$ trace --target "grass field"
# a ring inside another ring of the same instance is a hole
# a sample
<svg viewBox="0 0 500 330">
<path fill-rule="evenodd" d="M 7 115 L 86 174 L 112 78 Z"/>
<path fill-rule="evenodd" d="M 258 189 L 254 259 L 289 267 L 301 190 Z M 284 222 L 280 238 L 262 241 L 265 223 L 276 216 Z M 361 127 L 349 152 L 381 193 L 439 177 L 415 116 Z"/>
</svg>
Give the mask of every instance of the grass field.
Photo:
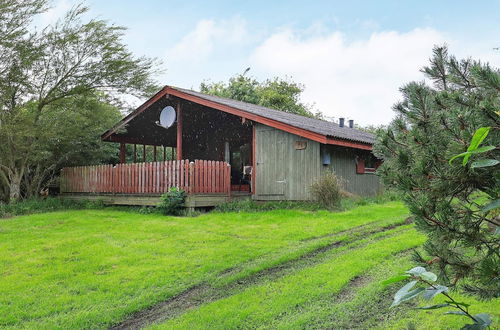
<svg viewBox="0 0 500 330">
<path fill-rule="evenodd" d="M 408 212 L 398 201 L 384 204 L 371 204 L 340 213 L 283 210 L 255 213 L 212 213 L 193 218 L 166 217 L 155 214 L 145 215 L 116 210 L 82 210 L 46 213 L 0 220 L 0 328 L 104 328 L 116 326 L 167 328 L 403 328 L 412 323 L 418 328 L 452 328 L 463 324 L 463 320 L 455 316 L 440 316 L 438 312 L 417 313 L 407 307 L 389 309 L 392 294 L 397 290 L 397 286 L 382 287 L 381 281 L 413 266 L 409 260 L 410 250 L 423 242 L 425 238 L 404 222 Z M 474 303 L 473 308 L 491 313 L 496 302 Z"/>
</svg>

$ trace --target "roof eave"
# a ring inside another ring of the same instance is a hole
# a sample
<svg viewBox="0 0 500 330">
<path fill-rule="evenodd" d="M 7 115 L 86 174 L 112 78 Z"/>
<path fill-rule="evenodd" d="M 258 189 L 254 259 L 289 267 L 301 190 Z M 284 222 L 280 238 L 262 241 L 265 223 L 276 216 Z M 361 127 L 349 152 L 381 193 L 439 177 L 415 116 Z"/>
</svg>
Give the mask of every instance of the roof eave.
<svg viewBox="0 0 500 330">
<path fill-rule="evenodd" d="M 321 134 L 297 127 L 272 119 L 267 118 L 232 107 L 228 105 L 205 99 L 201 97 L 186 93 L 166 85 L 163 89 L 124 118 L 115 126 L 101 135 L 102 141 L 113 141 L 110 138 L 117 130 L 125 125 L 138 115 L 144 111 L 150 106 L 166 95 L 170 95 L 228 113 L 235 115 L 269 126 L 321 143 L 348 147 L 366 150 L 372 150 L 371 144 L 347 140 Z"/>
</svg>

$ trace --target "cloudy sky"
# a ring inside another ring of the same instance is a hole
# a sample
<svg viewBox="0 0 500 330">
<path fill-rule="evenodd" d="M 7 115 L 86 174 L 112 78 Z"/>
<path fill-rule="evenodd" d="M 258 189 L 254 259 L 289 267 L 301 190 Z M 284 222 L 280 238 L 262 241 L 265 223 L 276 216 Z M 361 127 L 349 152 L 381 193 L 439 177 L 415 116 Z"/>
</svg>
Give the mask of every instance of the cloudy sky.
<svg viewBox="0 0 500 330">
<path fill-rule="evenodd" d="M 162 60 L 166 72 L 157 78 L 162 84 L 197 89 L 201 81 L 224 81 L 249 67 L 251 75 L 261 80 L 275 76 L 287 77 L 305 85 L 303 100 L 329 116 L 351 118 L 364 125 L 388 123 L 393 116 L 391 105 L 400 98 L 397 88 L 409 81 L 425 79 L 418 70 L 428 62 L 434 44 L 448 44 L 451 53 L 461 57 L 471 56 L 500 67 L 500 51 L 493 49 L 500 46 L 500 0 L 484 1 L 396 1 L 231 1 L 87 0 L 92 15 L 126 27 L 125 41 L 135 54 L 156 57 Z M 71 0 L 55 0 L 53 8 L 41 18 L 44 23 L 52 22 L 77 1 Z"/>
</svg>

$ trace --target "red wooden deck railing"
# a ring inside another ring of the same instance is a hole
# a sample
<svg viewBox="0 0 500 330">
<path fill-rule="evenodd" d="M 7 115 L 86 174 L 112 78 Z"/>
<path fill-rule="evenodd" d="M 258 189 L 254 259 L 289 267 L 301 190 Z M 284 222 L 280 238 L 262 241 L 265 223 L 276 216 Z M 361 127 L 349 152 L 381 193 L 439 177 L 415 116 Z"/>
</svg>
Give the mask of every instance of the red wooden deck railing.
<svg viewBox="0 0 500 330">
<path fill-rule="evenodd" d="M 161 194 L 165 192 L 171 187 L 177 187 L 185 191 L 189 194 L 202 194 L 223 193 L 230 194 L 230 166 L 227 162 L 199 160 L 192 162 L 188 160 L 180 160 L 178 161 L 169 161 L 142 163 L 72 167 L 62 168 L 61 173 L 60 191 L 64 193 L 111 193 L 134 194 Z"/>
</svg>

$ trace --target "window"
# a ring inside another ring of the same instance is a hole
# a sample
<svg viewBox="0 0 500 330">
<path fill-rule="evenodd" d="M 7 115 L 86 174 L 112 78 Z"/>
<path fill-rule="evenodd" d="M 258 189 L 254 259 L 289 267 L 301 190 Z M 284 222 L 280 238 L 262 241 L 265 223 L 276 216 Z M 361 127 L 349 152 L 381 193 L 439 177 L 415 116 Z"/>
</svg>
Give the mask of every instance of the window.
<svg viewBox="0 0 500 330">
<path fill-rule="evenodd" d="M 380 160 L 375 157 L 372 153 L 364 153 L 366 154 L 356 156 L 356 173 L 358 174 L 371 173 L 375 172 L 378 167 L 380 166 L 381 162 Z"/>
</svg>

